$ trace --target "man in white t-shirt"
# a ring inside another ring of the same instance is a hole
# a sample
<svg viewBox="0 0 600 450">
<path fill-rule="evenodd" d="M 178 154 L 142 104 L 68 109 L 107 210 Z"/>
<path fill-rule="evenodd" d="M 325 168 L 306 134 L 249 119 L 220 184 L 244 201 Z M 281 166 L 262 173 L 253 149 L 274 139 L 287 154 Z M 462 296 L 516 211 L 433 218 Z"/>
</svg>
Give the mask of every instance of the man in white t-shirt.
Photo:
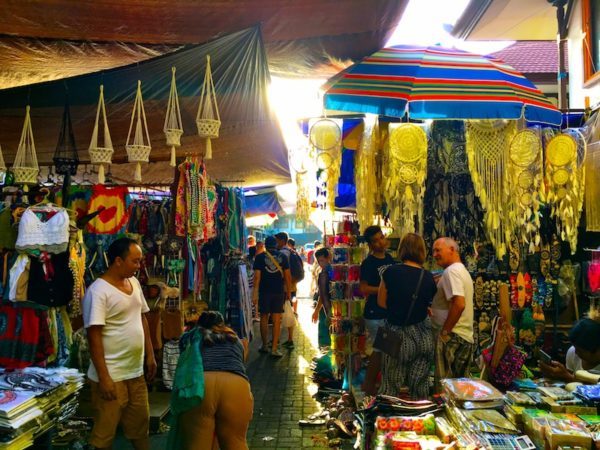
<svg viewBox="0 0 600 450">
<path fill-rule="evenodd" d="M 121 238 L 112 243 L 107 252 L 110 267 L 102 276 L 90 285 L 83 300 L 83 317 L 89 343 L 91 359 L 88 375 L 92 389 L 92 402 L 95 410 L 94 424 L 89 443 L 97 449 L 111 448 L 117 427 L 120 423 L 124 432 L 136 450 L 149 450 L 149 407 L 146 381 L 151 381 L 156 373 L 156 365 L 148 325 L 144 313 L 149 311 L 138 280 L 134 276 L 139 269 L 143 254 L 140 247 L 133 239 Z M 146 379 L 144 375 L 144 362 L 146 367 Z"/>
<path fill-rule="evenodd" d="M 473 282 L 469 273 L 461 261 L 458 245 L 452 238 L 443 237 L 436 240 L 433 247 L 433 257 L 438 265 L 444 269 L 438 284 L 438 289 L 432 304 L 432 321 L 438 330 L 438 335 L 436 347 L 436 376 L 437 380 L 444 378 L 467 377 L 472 359 L 474 348 L 474 342 L 473 321 L 474 317 L 473 304 Z"/>
</svg>

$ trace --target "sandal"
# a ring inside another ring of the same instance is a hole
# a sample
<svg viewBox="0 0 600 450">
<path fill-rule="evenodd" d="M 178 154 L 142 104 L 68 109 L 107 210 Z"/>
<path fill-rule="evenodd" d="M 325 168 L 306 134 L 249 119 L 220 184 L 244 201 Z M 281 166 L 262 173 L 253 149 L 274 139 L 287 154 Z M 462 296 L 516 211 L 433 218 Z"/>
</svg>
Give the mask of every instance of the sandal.
<svg viewBox="0 0 600 450">
<path fill-rule="evenodd" d="M 326 424 L 326 420 L 325 420 L 321 418 L 317 418 L 311 419 L 309 415 L 309 418 L 305 419 L 302 419 L 298 421 L 298 425 L 302 427 L 309 426 L 322 426 Z"/>
</svg>

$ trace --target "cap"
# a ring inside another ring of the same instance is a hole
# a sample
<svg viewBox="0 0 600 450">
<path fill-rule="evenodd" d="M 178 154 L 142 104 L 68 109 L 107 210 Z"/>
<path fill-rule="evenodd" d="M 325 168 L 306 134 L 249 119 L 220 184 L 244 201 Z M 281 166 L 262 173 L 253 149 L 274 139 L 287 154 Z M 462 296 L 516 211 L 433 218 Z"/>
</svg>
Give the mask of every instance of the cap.
<svg viewBox="0 0 600 450">
<path fill-rule="evenodd" d="M 265 240 L 265 247 L 268 249 L 272 249 L 277 247 L 277 242 L 274 236 L 268 236 Z"/>
</svg>

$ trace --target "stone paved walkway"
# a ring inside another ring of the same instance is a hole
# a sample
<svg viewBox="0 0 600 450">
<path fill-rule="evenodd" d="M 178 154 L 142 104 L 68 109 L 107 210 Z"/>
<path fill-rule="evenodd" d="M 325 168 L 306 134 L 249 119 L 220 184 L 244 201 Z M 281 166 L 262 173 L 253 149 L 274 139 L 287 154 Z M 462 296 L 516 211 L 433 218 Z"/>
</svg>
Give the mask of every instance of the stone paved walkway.
<svg viewBox="0 0 600 450">
<path fill-rule="evenodd" d="M 316 326 L 311 323 L 312 301 L 307 298 L 301 298 L 298 309 L 300 326 L 296 328 L 294 339 L 296 345 L 294 350 L 282 350 L 285 356 L 277 360 L 258 352 L 261 342 L 257 323 L 256 326 L 256 337 L 252 344 L 247 368 L 255 401 L 254 416 L 247 435 L 249 448 L 255 450 L 266 448 L 274 448 L 281 450 L 304 448 L 328 448 L 325 439 L 325 427 L 300 428 L 297 421 L 321 409 L 312 396 L 316 391 L 316 387 L 309 378 L 312 374 L 309 366 L 316 353 L 316 341 L 317 333 Z M 283 330 L 282 340 L 287 340 L 287 330 Z"/>
</svg>

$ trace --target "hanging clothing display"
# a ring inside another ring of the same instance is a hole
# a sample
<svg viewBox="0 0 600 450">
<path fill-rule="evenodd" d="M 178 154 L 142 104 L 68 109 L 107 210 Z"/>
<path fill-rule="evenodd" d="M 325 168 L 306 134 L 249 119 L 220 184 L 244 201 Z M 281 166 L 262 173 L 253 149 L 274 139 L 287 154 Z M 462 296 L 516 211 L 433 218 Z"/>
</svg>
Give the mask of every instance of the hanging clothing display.
<svg viewBox="0 0 600 450">
<path fill-rule="evenodd" d="M 14 224 L 10 207 L 3 206 L 0 212 L 0 249 L 14 249 L 17 238 L 17 228 Z"/>
<path fill-rule="evenodd" d="M 441 236 L 448 236 L 454 238 L 460 245 L 463 252 L 467 255 L 475 254 L 477 242 L 485 241 L 485 232 L 482 226 L 483 212 L 479 201 L 475 194 L 473 185 L 469 172 L 465 144 L 465 127 L 463 121 L 454 121 L 446 120 L 434 122 L 431 128 L 428 151 L 428 160 L 426 186 L 424 200 L 424 231 L 423 235 L 427 249 L 432 248 L 435 240 Z"/>
<path fill-rule="evenodd" d="M 121 186 L 110 187 L 101 185 L 94 185 L 92 189 L 92 195 L 88 205 L 88 212 L 100 211 L 101 212 L 88 223 L 88 232 L 95 234 L 117 234 L 125 226 L 128 221 L 129 217 L 128 207 L 130 202 L 129 192 L 127 187 Z"/>
<path fill-rule="evenodd" d="M 48 204 L 41 204 L 26 209 L 21 217 L 19 224 L 18 235 L 15 247 L 18 251 L 36 250 L 43 252 L 53 253 L 58 254 L 66 251 L 68 246 L 69 236 L 69 217 L 67 211 L 63 208 Z"/>
</svg>

